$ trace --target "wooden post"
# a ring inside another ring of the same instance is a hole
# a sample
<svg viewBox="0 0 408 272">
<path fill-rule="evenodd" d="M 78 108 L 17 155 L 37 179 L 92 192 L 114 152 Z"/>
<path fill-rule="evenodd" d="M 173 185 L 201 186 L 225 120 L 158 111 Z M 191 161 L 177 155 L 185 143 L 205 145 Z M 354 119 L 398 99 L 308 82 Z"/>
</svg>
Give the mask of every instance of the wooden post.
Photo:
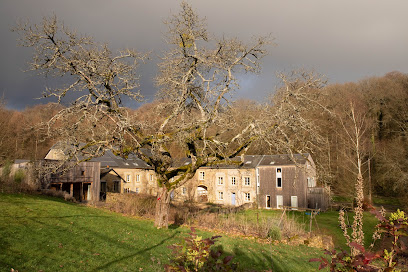
<svg viewBox="0 0 408 272">
<path fill-rule="evenodd" d="M 83 195 L 83 188 L 84 184 L 82 181 L 80 184 L 80 201 L 82 202 L 84 200 Z"/>
<path fill-rule="evenodd" d="M 74 187 L 72 182 L 70 185 L 70 196 L 73 197 L 73 192 L 74 188 L 72 187 Z"/>
</svg>

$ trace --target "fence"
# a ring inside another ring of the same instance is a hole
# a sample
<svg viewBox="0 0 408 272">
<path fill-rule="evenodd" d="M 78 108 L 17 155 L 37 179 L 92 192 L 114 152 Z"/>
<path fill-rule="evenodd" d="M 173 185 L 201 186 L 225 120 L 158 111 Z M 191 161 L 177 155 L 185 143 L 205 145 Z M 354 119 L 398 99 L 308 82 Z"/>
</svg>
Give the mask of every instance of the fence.
<svg viewBox="0 0 408 272">
<path fill-rule="evenodd" d="M 330 194 L 329 189 L 322 187 L 314 187 L 312 188 L 308 188 L 308 207 L 312 209 L 319 209 L 323 211 L 327 210 L 329 206 Z"/>
</svg>

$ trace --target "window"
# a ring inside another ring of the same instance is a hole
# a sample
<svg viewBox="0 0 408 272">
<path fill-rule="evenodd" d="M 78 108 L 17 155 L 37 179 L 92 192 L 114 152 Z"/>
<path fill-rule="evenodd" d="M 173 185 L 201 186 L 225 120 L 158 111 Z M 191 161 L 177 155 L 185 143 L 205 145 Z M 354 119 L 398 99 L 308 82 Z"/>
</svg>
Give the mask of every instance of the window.
<svg viewBox="0 0 408 272">
<path fill-rule="evenodd" d="M 313 177 L 308 177 L 307 179 L 308 187 L 316 187 L 316 185 L 315 181 Z"/>
<path fill-rule="evenodd" d="M 182 194 L 185 195 L 186 195 L 187 191 L 187 189 L 188 188 L 184 187 L 182 189 Z"/>
<path fill-rule="evenodd" d="M 129 174 L 127 175 L 126 176 L 126 182 L 130 182 L 130 174 Z"/>
<path fill-rule="evenodd" d="M 277 168 L 276 171 L 276 187 L 278 188 L 282 188 L 282 168 Z"/>
<path fill-rule="evenodd" d="M 137 193 L 139 193 L 139 188 L 136 188 L 135 191 Z"/>
<path fill-rule="evenodd" d="M 223 196 L 223 192 L 218 192 L 218 198 L 219 200 L 223 200 L 224 199 Z"/>
<path fill-rule="evenodd" d="M 231 177 L 231 185 L 236 185 L 236 177 Z"/>
<path fill-rule="evenodd" d="M 251 200 L 250 193 L 245 193 L 245 201 L 250 201 Z"/>
<path fill-rule="evenodd" d="M 150 174 L 150 181 L 153 181 L 154 179 L 154 175 L 152 174 Z"/>
<path fill-rule="evenodd" d="M 124 188 L 124 193 L 130 193 L 130 189 L 128 188 Z"/>
<path fill-rule="evenodd" d="M 136 182 L 140 182 L 140 175 L 136 175 Z"/>
<path fill-rule="evenodd" d="M 250 177 L 244 177 L 244 184 L 245 186 L 249 186 L 250 184 Z"/>
<path fill-rule="evenodd" d="M 223 177 L 218 177 L 218 185 L 223 185 Z"/>
<path fill-rule="evenodd" d="M 81 171 L 81 176 L 85 176 L 85 171 Z"/>
<path fill-rule="evenodd" d="M 277 187 L 280 188 L 282 187 L 282 178 L 277 178 Z"/>
<path fill-rule="evenodd" d="M 199 180 L 204 180 L 205 176 L 205 172 L 204 171 L 200 171 L 199 174 Z"/>
</svg>

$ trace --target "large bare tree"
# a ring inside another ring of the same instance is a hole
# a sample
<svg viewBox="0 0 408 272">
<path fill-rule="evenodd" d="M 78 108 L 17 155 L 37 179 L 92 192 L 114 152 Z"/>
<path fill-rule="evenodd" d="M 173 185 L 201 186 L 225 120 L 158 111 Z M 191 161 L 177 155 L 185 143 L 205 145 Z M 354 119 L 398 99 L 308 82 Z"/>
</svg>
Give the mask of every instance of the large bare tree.
<svg viewBox="0 0 408 272">
<path fill-rule="evenodd" d="M 120 51 L 115 54 L 104 44 L 99 44 L 89 37 L 79 35 L 59 22 L 56 17 L 45 18 L 40 24 L 19 24 L 15 29 L 21 36 L 21 45 L 35 49 L 31 69 L 52 76 L 64 77 L 66 84 L 58 88 L 52 88 L 43 94 L 48 97 L 55 96 L 59 101 L 71 92 L 77 92 L 77 98 L 45 124 L 50 136 L 57 134 L 68 142 L 73 151 L 69 159 L 75 158 L 79 160 L 102 154 L 107 147 L 126 157 L 131 152 L 135 152 L 145 161 L 154 167 L 159 185 L 157 199 L 155 225 L 159 227 L 167 227 L 171 191 L 194 176 L 197 169 L 201 166 L 223 162 L 246 151 L 253 139 L 255 124 L 252 119 L 235 135 L 228 134 L 229 128 L 234 126 L 228 111 L 229 99 L 232 91 L 239 87 L 237 76 L 243 73 L 256 73 L 260 70 L 259 61 L 266 53 L 265 46 L 270 42 L 270 38 L 254 38 L 250 44 L 246 44 L 235 38 L 225 38 L 217 39 L 207 32 L 205 21 L 199 17 L 189 4 L 183 2 L 179 13 L 171 17 L 166 23 L 168 27 L 167 41 L 170 48 L 162 57 L 156 82 L 159 88 L 157 110 L 160 115 L 154 124 L 145 122 L 129 114 L 120 101 L 125 97 L 139 101 L 142 97 L 137 90 L 138 85 L 137 66 L 146 56 L 130 49 Z M 177 165 L 173 152 L 175 144 L 190 160 L 188 164 Z"/>
</svg>

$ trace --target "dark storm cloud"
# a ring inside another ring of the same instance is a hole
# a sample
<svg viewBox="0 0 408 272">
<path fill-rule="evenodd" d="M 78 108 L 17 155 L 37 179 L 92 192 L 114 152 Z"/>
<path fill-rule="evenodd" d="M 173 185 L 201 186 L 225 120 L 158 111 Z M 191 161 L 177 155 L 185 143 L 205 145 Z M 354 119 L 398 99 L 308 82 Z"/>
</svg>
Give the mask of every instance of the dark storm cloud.
<svg viewBox="0 0 408 272">
<path fill-rule="evenodd" d="M 408 8 L 408 1 L 381 1 L 367 0 L 357 1 L 297 0 L 293 1 L 281 0 L 277 1 L 265 0 L 252 1 L 242 0 L 194 0 L 190 2 L 200 15 L 207 17 L 209 30 L 219 36 L 237 36 L 248 41 L 252 36 L 272 34 L 278 46 L 270 48 L 270 55 L 265 59 L 261 75 L 242 75 L 241 80 L 241 89 L 237 91 L 237 96 L 261 100 L 274 90 L 276 83 L 275 72 L 302 67 L 313 69 L 327 76 L 330 82 L 339 82 L 354 81 L 369 76 L 379 76 L 394 70 L 408 73 L 408 33 L 406 29 L 408 18 L 405 13 Z M 154 99 L 155 87 L 152 80 L 156 72 L 157 57 L 165 48 L 163 37 L 166 29 L 162 22 L 172 13 L 178 12 L 180 1 L 172 0 L 153 1 L 131 0 L 124 1 L 96 0 L 2 0 L 0 4 L 0 49 L 1 58 L 0 91 L 7 101 L 9 107 L 20 109 L 39 102 L 32 98 L 39 97 L 44 89 L 45 81 L 37 78 L 33 75 L 23 73 L 30 55 L 29 49 L 16 47 L 16 35 L 9 30 L 15 23 L 18 18 L 26 18 L 38 22 L 43 17 L 54 13 L 70 27 L 84 33 L 92 35 L 97 41 L 109 43 L 113 48 L 134 47 L 141 51 L 153 51 L 151 62 L 141 66 L 141 90 L 148 100 Z"/>
</svg>

